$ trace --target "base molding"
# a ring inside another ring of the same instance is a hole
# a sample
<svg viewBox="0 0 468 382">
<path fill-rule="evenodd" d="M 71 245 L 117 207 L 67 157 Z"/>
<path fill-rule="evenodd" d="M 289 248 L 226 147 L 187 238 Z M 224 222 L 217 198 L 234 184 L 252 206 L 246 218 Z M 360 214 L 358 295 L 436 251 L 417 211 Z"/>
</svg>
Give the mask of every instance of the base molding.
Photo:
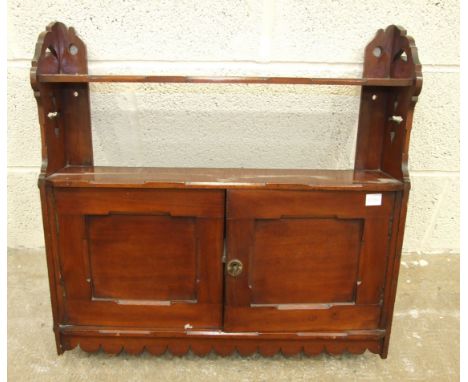
<svg viewBox="0 0 468 382">
<path fill-rule="evenodd" d="M 361 354 L 368 350 L 383 357 L 383 341 L 385 334 L 385 330 L 365 330 L 340 333 L 229 333 L 218 331 L 175 332 L 137 329 L 116 329 L 73 326 L 59 329 L 60 344 L 59 353 L 79 347 L 86 352 L 97 352 L 101 350 L 109 354 L 118 354 L 124 351 L 129 354 L 136 355 L 141 353 L 145 350 L 154 355 L 161 355 L 168 351 L 177 356 L 183 356 L 190 351 L 199 356 L 204 356 L 212 352 L 224 357 L 237 352 L 242 356 L 248 356 L 258 352 L 264 356 L 271 356 L 280 353 L 286 356 L 291 356 L 301 353 L 310 356 L 326 353 L 333 355 L 337 355 L 347 352 L 353 354 Z"/>
</svg>

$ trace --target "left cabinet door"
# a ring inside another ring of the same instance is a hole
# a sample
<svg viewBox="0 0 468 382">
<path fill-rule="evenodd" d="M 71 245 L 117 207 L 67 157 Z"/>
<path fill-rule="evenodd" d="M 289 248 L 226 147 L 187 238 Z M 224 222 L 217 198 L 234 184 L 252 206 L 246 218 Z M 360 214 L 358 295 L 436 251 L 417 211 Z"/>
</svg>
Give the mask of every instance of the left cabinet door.
<svg viewBox="0 0 468 382">
<path fill-rule="evenodd" d="M 51 190 L 55 216 L 57 265 L 59 273 L 57 285 L 58 292 L 62 295 L 59 312 L 61 324 L 140 327 L 164 329 L 211 328 L 220 328 L 222 317 L 222 259 L 224 223 L 224 191 L 214 190 L 156 189 L 116 189 L 56 188 Z"/>
</svg>

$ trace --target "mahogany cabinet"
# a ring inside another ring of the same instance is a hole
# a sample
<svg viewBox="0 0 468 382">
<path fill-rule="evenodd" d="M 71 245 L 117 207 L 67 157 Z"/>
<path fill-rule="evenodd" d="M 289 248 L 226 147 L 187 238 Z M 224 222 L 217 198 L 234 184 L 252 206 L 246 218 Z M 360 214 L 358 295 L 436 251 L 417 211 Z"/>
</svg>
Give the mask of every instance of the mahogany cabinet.
<svg viewBox="0 0 468 382">
<path fill-rule="evenodd" d="M 86 47 L 73 30 L 57 21 L 39 36 L 31 71 L 31 81 L 38 106 L 42 140 L 43 167 L 39 178 L 55 336 L 59 354 L 78 346 L 87 351 L 140 353 L 145 349 L 156 355 L 168 351 L 180 355 L 190 350 L 201 356 L 213 350 L 224 356 L 237 350 L 242 356 L 258 351 L 264 355 L 306 353 L 363 353 L 366 349 L 387 357 L 410 183 L 407 168 L 409 138 L 414 108 L 423 80 L 414 42 L 401 27 L 392 26 L 379 31 L 366 48 L 363 78 L 212 77 L 87 75 Z M 354 170 L 143 168 L 103 167 L 93 165 L 89 92 L 89 82 L 159 82 L 256 83 L 358 86 L 362 87 Z"/>
</svg>

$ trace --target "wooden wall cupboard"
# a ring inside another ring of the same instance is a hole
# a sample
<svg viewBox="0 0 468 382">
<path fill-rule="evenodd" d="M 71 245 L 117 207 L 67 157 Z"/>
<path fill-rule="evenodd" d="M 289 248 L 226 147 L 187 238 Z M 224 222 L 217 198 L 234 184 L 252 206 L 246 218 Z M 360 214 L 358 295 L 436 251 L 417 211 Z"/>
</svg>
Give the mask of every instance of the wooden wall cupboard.
<svg viewBox="0 0 468 382">
<path fill-rule="evenodd" d="M 145 349 L 157 355 L 167 351 L 180 355 L 190 350 L 201 356 L 213 350 L 222 356 L 237 351 L 243 356 L 258 351 L 263 355 L 329 352 L 333 354 L 371 351 L 387 357 L 410 183 L 407 168 L 409 137 L 415 104 L 422 85 L 421 69 L 414 42 L 401 27 L 391 26 L 379 31 L 365 50 L 363 78 L 212 77 L 87 75 L 86 47 L 72 29 L 58 22 L 50 24 L 39 37 L 31 70 L 31 82 L 38 106 L 42 140 L 43 167 L 39 178 L 55 336 L 59 355 L 79 345 L 84 351 L 128 352 L 136 355 Z M 353 85 L 362 87 L 355 164 L 352 170 L 292 170 L 94 167 L 93 162 L 89 93 L 89 82 L 174 82 L 306 84 Z"/>
</svg>

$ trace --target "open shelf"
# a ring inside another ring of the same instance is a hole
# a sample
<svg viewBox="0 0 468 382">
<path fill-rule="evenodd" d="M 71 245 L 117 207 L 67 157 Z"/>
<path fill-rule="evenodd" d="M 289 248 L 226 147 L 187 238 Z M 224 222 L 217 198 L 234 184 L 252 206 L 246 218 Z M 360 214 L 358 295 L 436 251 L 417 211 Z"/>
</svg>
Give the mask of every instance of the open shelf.
<svg viewBox="0 0 468 382">
<path fill-rule="evenodd" d="M 391 191 L 400 190 L 404 187 L 402 182 L 379 170 L 324 170 L 292 169 L 194 168 L 113 167 L 97 166 L 69 166 L 47 177 L 47 182 L 57 187 L 157 188 L 188 188 L 235 189 L 275 189 L 318 190 L 343 190 Z"/>
<path fill-rule="evenodd" d="M 403 87 L 413 85 L 415 79 L 409 78 L 319 78 L 281 77 L 213 77 L 191 76 L 160 76 L 138 75 L 99 75 L 77 74 L 40 74 L 38 77 L 40 83 L 79 83 L 102 82 L 144 83 L 217 83 L 262 84 L 294 84 L 317 85 L 377 86 L 394 87 Z"/>
</svg>

